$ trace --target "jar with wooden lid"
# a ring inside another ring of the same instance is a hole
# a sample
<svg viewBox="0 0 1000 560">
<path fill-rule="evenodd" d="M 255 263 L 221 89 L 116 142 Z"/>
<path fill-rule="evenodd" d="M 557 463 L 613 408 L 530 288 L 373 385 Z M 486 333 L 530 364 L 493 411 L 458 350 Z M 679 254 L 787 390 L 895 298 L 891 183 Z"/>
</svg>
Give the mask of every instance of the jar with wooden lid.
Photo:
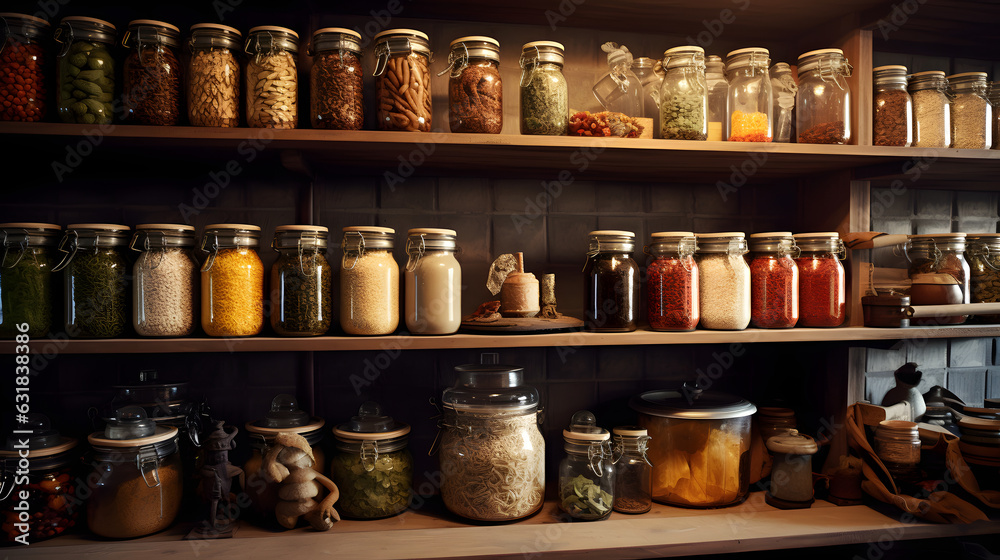
<svg viewBox="0 0 1000 560">
<path fill-rule="evenodd" d="M 700 285 L 699 269 L 694 257 L 698 248 L 695 236 L 690 232 L 658 232 L 652 234 L 650 243 L 645 251 L 654 259 L 647 266 L 646 272 L 647 306 L 647 318 L 651 329 L 659 331 L 687 331 L 695 329 L 700 319 Z"/>
<path fill-rule="evenodd" d="M 310 84 L 311 122 L 314 129 L 361 130 L 364 123 L 364 107 L 361 34 L 345 28 L 329 27 L 317 30 L 313 35 L 311 49 L 313 63 L 310 73 Z"/>
<path fill-rule="evenodd" d="M 69 224 L 58 246 L 64 257 L 52 270 L 56 272 L 64 269 L 64 287 L 65 330 L 69 336 L 80 338 L 113 338 L 123 335 L 131 322 L 129 280 L 130 265 L 125 255 L 131 229 L 123 225 L 107 224 Z"/>
<path fill-rule="evenodd" d="M 698 46 L 679 46 L 664 51 L 662 64 L 666 72 L 659 89 L 659 100 L 660 136 L 665 139 L 704 140 L 708 139 L 708 88 L 705 75 L 705 60 L 704 49 Z"/>
<path fill-rule="evenodd" d="M 943 71 L 925 71 L 909 75 L 908 90 L 912 98 L 913 112 L 913 147 L 948 148 L 951 144 L 951 104 L 948 94 L 948 82 Z"/>
<path fill-rule="evenodd" d="M 891 146 L 906 147 L 911 145 L 913 140 L 913 104 L 911 96 L 907 91 L 908 76 L 906 66 L 892 65 L 874 68 L 873 144 L 877 146 Z"/>
<path fill-rule="evenodd" d="M 340 324 L 345 333 L 355 335 L 385 335 L 394 333 L 399 323 L 399 267 L 393 256 L 395 229 L 373 226 L 350 226 L 343 228 L 342 248 L 343 252 L 340 270 Z"/>
<path fill-rule="evenodd" d="M 271 306 L 270 323 L 276 334 L 283 336 L 317 336 L 325 334 L 331 325 L 333 312 L 331 288 L 332 268 L 326 257 L 328 230 L 326 226 L 304 225 L 285 225 L 276 227 L 272 248 L 280 254 L 270 271 Z"/>
<path fill-rule="evenodd" d="M 199 266 L 194 256 L 195 231 L 193 226 L 178 224 L 139 224 L 132 238 L 130 248 L 139 253 L 133 266 L 132 314 L 134 331 L 141 336 L 168 337 L 186 336 L 192 334 L 197 324 L 197 309 L 198 295 L 197 286 Z"/>
<path fill-rule="evenodd" d="M 798 59 L 798 69 L 799 82 L 795 100 L 797 139 L 798 143 L 825 144 L 848 144 L 852 135 L 851 108 L 851 92 L 847 79 L 851 76 L 852 68 L 842 50 L 830 48 L 811 51 L 800 55 Z"/>
<path fill-rule="evenodd" d="M 629 231 L 613 230 L 597 230 L 589 233 L 589 244 L 584 272 L 585 280 L 584 325 L 587 330 L 597 332 L 630 332 L 636 330 L 639 304 L 639 280 L 638 267 L 632 257 L 635 246 L 635 234 Z"/>
<path fill-rule="evenodd" d="M 410 333 L 434 335 L 452 334 L 457 331 L 461 323 L 461 266 L 455 256 L 458 249 L 457 234 L 454 230 L 437 228 L 413 228 L 408 231 L 406 250 L 408 260 L 405 269 L 405 324 Z"/>
<path fill-rule="evenodd" d="M 800 509 L 810 507 L 814 500 L 812 460 L 812 456 L 818 452 L 818 445 L 812 437 L 800 433 L 795 428 L 784 434 L 773 436 L 764 441 L 773 459 L 770 486 L 764 498 L 768 504 L 781 509 Z"/>
<path fill-rule="evenodd" d="M 801 327 L 837 327 L 843 324 L 846 319 L 846 275 L 842 260 L 846 258 L 846 249 L 838 233 L 834 232 L 796 233 L 794 239 L 801 253 L 794 259 L 799 272 L 799 319 L 797 325 Z"/>
<path fill-rule="evenodd" d="M 200 23 L 191 26 L 188 42 L 190 54 L 186 69 L 186 99 L 188 120 L 192 126 L 227 127 L 238 127 L 240 123 L 240 102 L 242 75 L 241 53 L 243 41 L 242 34 L 236 29 L 225 25 L 210 23 Z"/>
<path fill-rule="evenodd" d="M 993 108 L 987 97 L 988 85 L 986 72 L 967 72 L 948 76 L 949 91 L 951 102 L 952 147 L 960 149 L 990 149 L 993 144 L 992 132 L 993 126 Z"/>
<path fill-rule="evenodd" d="M 429 67 L 432 57 L 428 36 L 424 33 L 413 29 L 389 29 L 374 36 L 374 50 L 376 65 L 374 70 L 377 108 L 376 119 L 380 130 L 430 132 L 432 120 L 432 92 L 430 71 Z"/>
<path fill-rule="evenodd" d="M 107 124 L 113 121 L 114 114 L 112 102 L 116 93 L 115 88 L 116 73 L 111 48 L 116 42 L 116 27 L 109 22 L 94 18 L 78 16 L 64 17 L 52 36 L 58 45 L 56 58 L 57 66 L 58 113 L 61 120 L 66 123 L 93 124 Z"/>
<path fill-rule="evenodd" d="M 598 426 L 594 414 L 584 409 L 573 414 L 569 427 L 563 430 L 564 450 L 566 454 L 559 466 L 559 509 L 574 519 L 592 521 L 607 519 L 611 514 L 615 501 L 615 484 L 616 472 L 610 438 L 611 434 L 605 429 Z"/>
<path fill-rule="evenodd" d="M 470 36 L 456 39 L 451 43 L 447 67 L 442 73 L 449 72 L 449 122 L 451 132 L 500 134 L 503 127 L 503 105 L 502 82 L 499 68 L 500 62 L 500 46 L 498 41 L 490 37 L 480 36 Z"/>
<path fill-rule="evenodd" d="M 123 98 L 125 111 L 124 120 L 128 123 L 150 125 L 178 125 L 182 115 L 182 70 L 179 58 L 180 44 L 180 31 L 176 26 L 162 21 L 141 19 L 131 21 L 122 39 L 122 46 L 130 51 L 123 65 Z"/>
<path fill-rule="evenodd" d="M 768 49 L 752 47 L 732 51 L 727 56 L 725 71 L 728 79 L 726 138 L 730 141 L 755 142 L 772 142 L 773 122 L 772 118 L 773 102 L 769 68 L 770 61 Z"/>
<path fill-rule="evenodd" d="M 768 232 L 751 234 L 750 240 L 751 308 L 751 324 L 758 328 L 791 328 L 797 324 L 799 312 L 799 273 L 794 258 L 800 254 L 791 232 Z"/>
<path fill-rule="evenodd" d="M 248 58 L 245 75 L 246 118 L 249 128 L 295 129 L 298 123 L 297 99 L 298 91 L 297 56 L 299 48 L 299 36 L 294 30 L 278 26 L 259 26 L 250 29 L 244 48 Z"/>
<path fill-rule="evenodd" d="M 47 47 L 48 35 L 51 27 L 48 21 L 36 16 L 8 12 L 0 14 L 0 24 L 3 30 L 3 35 L 0 39 L 0 120 L 7 121 L 38 122 L 45 118 L 48 99 L 48 61 L 49 51 Z"/>
<path fill-rule="evenodd" d="M 563 74 L 565 55 L 564 45 L 553 41 L 536 41 L 523 44 L 519 62 L 521 70 L 519 86 L 520 132 L 526 135 L 550 135 L 561 136 L 566 134 L 569 120 L 568 89 L 566 80 Z"/>
<path fill-rule="evenodd" d="M 3 252 L 0 261 L 0 338 L 14 339 L 19 335 L 26 335 L 31 338 L 43 337 L 49 333 L 54 319 L 52 283 L 53 255 L 55 245 L 62 228 L 54 224 L 22 222 L 0 223 L 0 248 Z"/>
<path fill-rule="evenodd" d="M 206 226 L 200 249 L 208 255 L 201 269 L 201 325 L 208 336 L 228 337 L 251 336 L 261 333 L 264 322 L 264 268 L 258 254 L 260 227 L 246 224 L 213 224 Z"/>
<path fill-rule="evenodd" d="M 722 232 L 718 233 L 697 234 L 698 250 L 696 257 L 699 269 L 700 326 L 707 329 L 730 330 L 743 330 L 748 326 L 751 319 L 751 279 L 750 270 L 744 257 L 747 252 L 747 245 L 743 232 Z"/>
</svg>

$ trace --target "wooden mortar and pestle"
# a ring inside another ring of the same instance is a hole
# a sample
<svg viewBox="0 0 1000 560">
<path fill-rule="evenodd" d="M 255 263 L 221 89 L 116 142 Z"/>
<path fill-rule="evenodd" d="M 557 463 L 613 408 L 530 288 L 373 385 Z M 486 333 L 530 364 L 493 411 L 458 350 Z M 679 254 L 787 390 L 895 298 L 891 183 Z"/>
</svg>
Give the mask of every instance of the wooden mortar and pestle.
<svg viewBox="0 0 1000 560">
<path fill-rule="evenodd" d="M 534 317 L 540 312 L 539 283 L 533 274 L 524 272 L 523 252 L 516 253 L 517 267 L 507 275 L 501 287 L 500 294 L 500 314 L 506 318 L 527 318 Z"/>
</svg>

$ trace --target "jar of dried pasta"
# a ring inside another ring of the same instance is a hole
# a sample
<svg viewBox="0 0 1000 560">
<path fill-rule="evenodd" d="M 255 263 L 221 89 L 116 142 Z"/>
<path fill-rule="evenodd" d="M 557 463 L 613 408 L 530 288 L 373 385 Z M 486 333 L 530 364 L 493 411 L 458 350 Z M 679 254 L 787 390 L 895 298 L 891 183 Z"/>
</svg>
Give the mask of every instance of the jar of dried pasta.
<svg viewBox="0 0 1000 560">
<path fill-rule="evenodd" d="M 297 103 L 298 83 L 296 59 L 299 39 L 298 33 L 286 28 L 275 26 L 260 26 L 250 29 L 245 47 L 248 58 L 246 73 L 246 101 L 247 125 L 252 128 L 273 128 L 292 129 L 297 127 L 298 120 Z"/>
<path fill-rule="evenodd" d="M 313 63 L 310 76 L 311 121 L 313 128 L 347 130 L 361 130 L 364 122 L 363 75 L 361 60 L 361 34 L 348 29 L 331 27 L 317 30 L 313 35 L 312 46 Z"/>
<path fill-rule="evenodd" d="M 431 128 L 431 116 L 432 98 L 429 65 L 432 57 L 427 34 L 411 29 L 390 29 L 376 35 L 374 49 L 376 64 L 374 72 L 376 89 L 377 119 L 380 130 L 429 132 Z"/>
<path fill-rule="evenodd" d="M 201 270 L 201 323 L 206 335 L 232 337 L 257 335 L 264 325 L 263 296 L 264 267 L 258 254 L 260 228 L 254 225 L 236 224 L 213 224 L 206 227 L 202 240 L 201 249 L 209 254 Z"/>
<path fill-rule="evenodd" d="M 451 132 L 481 133 L 500 134 L 503 125 L 502 83 L 499 69 L 500 53 L 500 43 L 493 38 L 480 36 L 461 37 L 452 41 L 449 56 L 449 65 L 445 72 L 450 71 L 449 86 L 449 120 Z"/>
<path fill-rule="evenodd" d="M 240 94 L 242 74 L 239 53 L 242 42 L 242 34 L 234 28 L 220 24 L 200 23 L 191 26 L 189 43 L 190 49 L 190 58 L 187 68 L 186 96 L 188 118 L 192 126 L 238 127 L 240 122 Z"/>
<path fill-rule="evenodd" d="M 344 228 L 342 244 L 343 254 L 340 271 L 340 323 L 345 333 L 353 335 L 384 335 L 393 333 L 399 322 L 399 267 L 392 255 L 395 231 L 391 228 L 371 226 L 350 226 Z"/>
<path fill-rule="evenodd" d="M 276 228 L 272 248 L 279 252 L 279 257 L 272 267 L 270 280 L 272 305 L 270 319 L 271 325 L 277 334 L 283 336 L 316 336 L 325 334 L 330 326 L 332 318 L 331 285 L 332 268 L 326 257 L 328 228 L 323 226 L 305 225 L 283 225 Z"/>
</svg>

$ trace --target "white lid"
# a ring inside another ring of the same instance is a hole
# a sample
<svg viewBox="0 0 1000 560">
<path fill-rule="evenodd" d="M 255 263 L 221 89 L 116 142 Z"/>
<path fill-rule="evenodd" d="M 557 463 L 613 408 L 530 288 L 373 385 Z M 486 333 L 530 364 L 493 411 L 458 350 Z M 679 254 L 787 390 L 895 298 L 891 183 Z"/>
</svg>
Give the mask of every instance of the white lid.
<svg viewBox="0 0 1000 560">
<path fill-rule="evenodd" d="M 380 234 L 394 234 L 395 230 L 392 228 L 376 226 L 348 226 L 341 229 L 344 232 L 375 233 Z"/>
<path fill-rule="evenodd" d="M 772 232 L 754 233 L 750 235 L 750 239 L 761 238 L 787 237 L 792 237 L 792 232 Z"/>
<path fill-rule="evenodd" d="M 268 427 L 256 425 L 255 422 L 247 422 L 245 426 L 248 432 L 256 434 L 269 435 L 276 435 L 282 432 L 287 432 L 301 434 L 318 430 L 322 428 L 325 424 L 325 419 L 313 416 L 309 418 L 309 423 L 299 426 L 273 427 Z"/>
<path fill-rule="evenodd" d="M 453 46 L 459 43 L 470 42 L 485 42 L 493 44 L 498 47 L 500 46 L 499 41 L 493 38 L 484 36 L 467 36 L 465 37 L 461 37 L 452 41 L 449 46 Z"/>
<path fill-rule="evenodd" d="M 613 434 L 628 437 L 641 437 L 649 435 L 647 429 L 639 426 L 619 426 L 612 429 Z"/>
<path fill-rule="evenodd" d="M 145 19 L 138 19 L 130 21 L 128 25 L 129 27 L 147 25 L 152 26 L 156 26 L 166 28 L 174 31 L 180 33 L 179 28 L 171 24 L 157 20 Z"/>
<path fill-rule="evenodd" d="M 611 438 L 611 434 L 605 430 L 599 433 L 588 433 L 572 431 L 565 429 L 563 431 L 563 437 L 567 439 L 586 441 L 605 441 Z"/>
<path fill-rule="evenodd" d="M 457 236 L 457 232 L 451 229 L 437 228 L 412 228 L 407 232 L 407 236 L 426 234 L 438 235 Z"/>
<path fill-rule="evenodd" d="M 609 236 L 628 237 L 633 238 L 636 236 L 633 232 L 621 230 L 597 230 L 589 232 L 589 236 L 593 237 L 596 236 Z"/>
<path fill-rule="evenodd" d="M 373 37 L 375 41 L 384 36 L 393 35 L 412 35 L 421 38 L 425 40 L 429 40 L 428 36 L 423 32 L 411 29 L 404 29 L 391 29 L 380 32 Z"/>
<path fill-rule="evenodd" d="M 699 233 L 695 234 L 697 238 L 702 239 L 724 238 L 733 237 L 740 238 L 744 238 L 745 234 L 742 232 L 718 232 L 716 233 Z"/>
<path fill-rule="evenodd" d="M 873 69 L 873 73 L 877 73 L 885 71 L 900 71 L 906 74 L 907 70 L 907 67 L 902 65 L 887 65 L 885 66 L 881 66 Z"/>
<path fill-rule="evenodd" d="M 0 12 L 0 18 L 13 18 L 22 19 L 37 24 L 46 26 L 50 26 L 50 24 L 47 20 L 34 16 L 26 14 L 17 13 L 9 12 Z"/>
<path fill-rule="evenodd" d="M 198 23 L 200 24 L 195 24 L 190 27 L 189 31 L 194 31 L 197 29 L 214 29 L 226 31 L 234 34 L 238 36 L 242 36 L 241 32 L 235 28 L 228 26 L 220 24 L 210 23 Z"/>
<path fill-rule="evenodd" d="M 694 233 L 690 232 L 680 231 L 674 231 L 670 232 L 656 232 L 650 235 L 653 239 L 666 238 L 673 238 L 694 237 Z"/>
<path fill-rule="evenodd" d="M 919 234 L 909 235 L 909 239 L 920 239 L 943 238 L 951 238 L 955 239 L 964 238 L 968 235 L 965 233 L 938 233 L 934 234 Z"/>
<path fill-rule="evenodd" d="M 206 226 L 206 231 L 218 229 L 221 230 L 237 230 L 260 231 L 261 229 L 259 226 L 246 224 L 226 223 L 221 223 L 217 224 L 211 224 Z"/>
<path fill-rule="evenodd" d="M 525 50 L 536 47 L 554 47 L 564 51 L 565 49 L 564 45 L 561 43 L 553 41 L 536 41 L 527 43 L 522 46 L 522 50 Z"/>
<path fill-rule="evenodd" d="M 136 231 L 145 230 L 166 230 L 189 231 L 194 231 L 195 229 L 193 226 L 180 224 L 154 223 L 148 224 L 140 224 L 135 227 Z"/>
<path fill-rule="evenodd" d="M 812 233 L 800 233 L 792 235 L 796 239 L 823 238 L 839 238 L 839 233 L 835 232 L 814 232 Z"/>
<path fill-rule="evenodd" d="M 311 225 L 283 225 L 275 227 L 275 232 L 288 231 L 316 231 L 325 233 L 330 230 L 325 226 Z"/>
<path fill-rule="evenodd" d="M 293 36 L 298 40 L 299 36 L 295 31 L 284 27 L 276 26 L 258 26 L 250 29 L 248 34 L 252 34 L 259 31 L 275 31 L 289 34 Z"/>
<path fill-rule="evenodd" d="M 360 33 L 350 29 L 337 27 L 328 27 L 319 29 L 312 34 L 314 38 L 319 35 L 325 33 L 339 33 L 348 35 L 358 40 L 362 39 Z"/>
<path fill-rule="evenodd" d="M 760 47 L 749 47 L 735 50 L 727 54 L 727 59 L 737 55 L 746 54 L 753 52 L 770 55 L 768 49 Z"/>
<path fill-rule="evenodd" d="M 95 23 L 109 27 L 113 30 L 116 29 L 114 25 L 109 22 L 100 19 L 82 16 L 70 16 L 62 18 L 61 23 L 84 22 Z"/>
<path fill-rule="evenodd" d="M 702 47 L 689 45 L 687 46 L 682 46 L 674 47 L 664 51 L 664 57 L 665 57 L 673 53 L 685 52 L 683 53 L 697 52 L 704 53 L 704 49 Z"/>
<path fill-rule="evenodd" d="M 837 54 L 843 56 L 844 52 L 840 49 L 834 48 L 826 48 L 810 51 L 799 55 L 798 60 L 802 60 L 805 58 L 816 55 Z"/>
<path fill-rule="evenodd" d="M 75 224 L 71 224 L 66 227 L 67 230 L 80 229 L 114 230 L 129 231 L 129 227 L 123 225 L 100 223 L 79 223 Z"/>
</svg>

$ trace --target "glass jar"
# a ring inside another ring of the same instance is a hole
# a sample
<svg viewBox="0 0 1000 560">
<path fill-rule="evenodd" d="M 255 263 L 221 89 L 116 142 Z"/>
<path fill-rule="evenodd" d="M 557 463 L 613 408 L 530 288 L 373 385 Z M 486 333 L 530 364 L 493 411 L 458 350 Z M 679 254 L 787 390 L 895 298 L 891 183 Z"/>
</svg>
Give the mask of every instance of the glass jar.
<svg viewBox="0 0 1000 560">
<path fill-rule="evenodd" d="M 801 54 L 798 61 L 799 86 L 795 101 L 796 111 L 798 142 L 816 144 L 849 144 L 852 135 L 851 114 L 851 93 L 847 78 L 851 76 L 852 68 L 841 49 L 822 49 Z"/>
<path fill-rule="evenodd" d="M 1000 302 L 1000 234 L 977 234 L 967 236 L 967 257 L 970 270 L 970 294 L 972 303 L 991 303 Z M 977 316 L 980 321 L 993 323 L 1000 322 L 1000 314 Z"/>
<path fill-rule="evenodd" d="M 963 295 L 963 303 L 971 303 L 970 280 L 970 267 L 964 256 L 966 248 L 966 233 L 947 233 L 945 234 L 931 234 L 911 235 L 904 247 L 905 256 L 909 262 L 908 271 L 911 280 L 918 274 L 932 274 L 943 273 L 951 276 L 960 284 Z"/>
<path fill-rule="evenodd" d="M 399 323 L 399 267 L 392 255 L 395 231 L 391 228 L 368 226 L 352 226 L 343 228 L 344 236 L 342 242 L 343 255 L 340 271 L 340 323 L 345 333 L 355 335 L 382 335 L 393 334 Z"/>
<path fill-rule="evenodd" d="M 759 142 L 772 142 L 772 116 L 773 104 L 771 84 L 769 73 L 769 50 L 762 48 L 745 48 L 730 52 L 727 56 L 726 71 L 728 81 L 726 138 L 730 141 Z"/>
<path fill-rule="evenodd" d="M 747 251 L 747 245 L 743 232 L 724 232 L 722 233 L 697 234 L 698 249 L 696 259 L 699 269 L 700 326 L 707 329 L 730 330 L 743 330 L 748 326 L 751 318 L 751 285 L 750 270 L 744 258 Z"/>
<path fill-rule="evenodd" d="M 911 95 L 913 108 L 913 139 L 912 146 L 917 147 L 948 148 L 951 144 L 951 103 L 947 92 L 948 82 L 943 71 L 926 71 L 910 75 L 908 89 Z"/>
<path fill-rule="evenodd" d="M 643 113 L 646 118 L 652 119 L 653 125 L 652 129 L 655 138 L 660 138 L 660 132 L 658 124 L 659 118 L 659 88 L 662 82 L 662 76 L 655 71 L 657 61 L 647 57 L 634 58 L 631 68 L 634 74 L 639 78 L 642 89 Z"/>
<path fill-rule="evenodd" d="M 524 44 L 519 62 L 522 71 L 519 84 L 520 100 L 520 133 L 527 135 L 550 135 L 561 136 L 567 133 L 569 114 L 567 83 L 562 71 L 564 63 L 564 47 L 561 43 L 549 41 L 537 41 Z"/>
<path fill-rule="evenodd" d="M 419 31 L 408 29 L 390 29 L 374 36 L 376 64 L 374 71 L 377 109 L 376 116 L 380 130 L 430 132 L 432 120 L 432 92 L 429 66 L 432 56 L 427 35 Z"/>
<path fill-rule="evenodd" d="M 799 316 L 798 327 L 839 327 L 846 318 L 846 288 L 845 271 L 841 261 L 846 258 L 846 248 L 836 232 L 796 233 L 793 237 L 800 250 L 800 255 L 794 259 L 799 272 Z"/>
<path fill-rule="evenodd" d="M 345 28 L 328 27 L 317 30 L 312 37 L 312 49 L 313 63 L 310 74 L 311 125 L 316 129 L 361 130 L 364 123 L 364 106 L 361 34 Z"/>
<path fill-rule="evenodd" d="M 708 117 L 708 128 L 707 141 L 723 141 L 727 120 L 728 83 L 725 72 L 725 65 L 720 56 L 711 55 L 706 58 L 706 84 L 708 91 L 707 113 Z"/>
<path fill-rule="evenodd" d="M 893 476 L 906 477 L 919 470 L 921 443 L 917 423 L 899 420 L 882 420 L 876 429 L 874 449 L 876 454 Z"/>
<path fill-rule="evenodd" d="M 480 133 L 499 134 L 503 127 L 502 81 L 499 69 L 500 55 L 499 41 L 489 37 L 471 36 L 453 40 L 450 46 L 449 65 L 443 72 L 450 72 L 449 81 L 449 120 L 451 133 Z"/>
<path fill-rule="evenodd" d="M 772 94 L 773 102 L 772 113 L 774 121 L 773 142 L 788 143 L 792 142 L 795 117 L 795 100 L 798 88 L 791 71 L 790 67 L 787 63 L 781 62 L 772 66 L 769 72 L 772 86 Z"/>
<path fill-rule="evenodd" d="M 812 456 L 818 452 L 818 445 L 813 438 L 792 429 L 788 433 L 771 437 L 764 441 L 773 458 L 770 486 L 764 498 L 768 504 L 781 509 L 795 509 L 808 508 L 814 502 Z"/>
<path fill-rule="evenodd" d="M 116 28 L 109 22 L 94 18 L 74 16 L 61 19 L 60 25 L 54 32 L 54 40 L 60 45 L 57 54 L 57 85 L 59 98 L 57 106 L 60 119 L 66 123 L 93 124 L 107 124 L 112 122 L 114 111 L 112 103 L 115 92 L 115 63 L 109 48 L 116 43 Z"/>
<path fill-rule="evenodd" d="M 250 29 L 245 47 L 248 58 L 246 70 L 246 116 L 248 127 L 255 128 L 295 129 L 298 123 L 297 100 L 298 87 L 297 58 L 299 37 L 297 33 L 287 28 L 275 26 L 260 26 Z"/>
<path fill-rule="evenodd" d="M 992 107 L 987 98 L 987 72 L 968 72 L 948 76 L 949 92 L 952 99 L 951 105 L 952 143 L 951 147 L 961 149 L 990 149 L 993 143 L 992 134 L 993 122 Z"/>
<path fill-rule="evenodd" d="M 906 147 L 912 145 L 913 135 L 912 115 L 913 111 L 912 99 L 907 91 L 907 70 L 905 66 L 892 65 L 874 68 L 873 133 L 873 144 L 877 146 L 895 146 Z"/>
<path fill-rule="evenodd" d="M 122 46 L 130 51 L 124 63 L 123 82 L 124 120 L 129 123 L 149 125 L 177 125 L 182 117 L 181 104 L 182 70 L 179 61 L 180 33 L 178 28 L 158 20 L 132 20 L 122 40 Z"/>
<path fill-rule="evenodd" d="M 180 224 L 142 224 L 137 226 L 130 245 L 131 250 L 140 252 L 133 267 L 132 314 L 134 328 L 139 336 L 170 337 L 186 336 L 193 333 L 196 325 L 198 264 L 193 254 L 195 239 L 194 227 Z"/>
<path fill-rule="evenodd" d="M 42 18 L 24 14 L 8 13 L 0 13 L 0 23 L 3 27 L 3 37 L 0 43 L 0 101 L 0 120 L 9 121 L 37 122 L 44 119 L 48 97 L 47 59 L 49 54 L 45 44 L 51 25 Z"/>
<path fill-rule="evenodd" d="M 272 247 L 280 254 L 270 273 L 271 302 L 270 324 L 278 336 L 317 336 L 325 334 L 331 325 L 333 308 L 331 286 L 332 268 L 326 257 L 328 228 L 324 226 L 302 225 L 276 226 Z"/>
<path fill-rule="evenodd" d="M 568 428 L 563 431 L 565 456 L 559 465 L 559 506 L 561 510 L 574 519 L 593 521 L 606 519 L 610 514 L 615 503 L 615 487 L 616 471 L 610 441 L 610 432 L 597 426 L 595 416 L 589 411 L 582 410 L 575 413 Z"/>
<path fill-rule="evenodd" d="M 652 505 L 651 484 L 652 465 L 646 455 L 647 445 L 650 439 L 645 428 L 637 426 L 622 426 L 613 429 L 615 478 L 613 509 L 618 512 L 633 514 L 644 513 L 650 510 Z"/>
<path fill-rule="evenodd" d="M 383 414 L 380 405 L 370 401 L 361 405 L 356 417 L 332 430 L 336 441 L 336 451 L 331 458 L 331 475 L 341 494 L 337 503 L 339 513 L 345 517 L 359 519 L 376 519 L 396 515 L 406 510 L 411 500 L 413 471 L 413 459 L 407 445 L 410 426 Z"/>
<path fill-rule="evenodd" d="M 432 228 L 415 228 L 408 231 L 406 250 L 408 260 L 405 269 L 405 323 L 410 334 L 451 334 L 457 331 L 461 323 L 461 267 L 455 256 L 458 249 L 455 230 Z"/>
<path fill-rule="evenodd" d="M 799 312 L 799 273 L 793 258 L 798 256 L 798 250 L 791 232 L 752 233 L 750 239 L 751 313 L 751 324 L 758 328 L 791 328 L 797 324 Z"/>
<path fill-rule="evenodd" d="M 708 90 L 705 74 L 704 48 L 696 46 L 681 46 L 664 51 L 663 66 L 667 71 L 660 87 L 660 136 L 665 139 L 706 140 L 708 133 L 707 121 Z"/>
<path fill-rule="evenodd" d="M 658 232 L 653 234 L 647 252 L 654 258 L 647 267 L 647 317 L 651 329 L 659 331 L 687 331 L 695 329 L 700 319 L 699 270 L 693 255 L 697 252 L 698 247 L 693 232 Z"/>
<path fill-rule="evenodd" d="M 264 323 L 263 297 L 264 268 L 257 251 L 259 244 L 260 228 L 254 225 L 234 224 L 212 224 L 207 226 L 203 236 L 201 249 L 209 254 L 201 269 L 201 325 L 208 336 L 252 336 L 260 333 Z"/>
<path fill-rule="evenodd" d="M 82 338 L 112 338 L 123 335 L 130 321 L 129 305 L 130 295 L 128 287 L 130 266 L 124 254 L 129 238 L 129 228 L 123 225 L 105 224 L 69 224 L 59 244 L 59 250 L 65 254 L 62 259 L 51 271 L 56 272 L 64 269 L 64 281 L 65 328 L 68 336 Z"/>
<path fill-rule="evenodd" d="M 606 53 L 606 58 L 608 69 L 592 87 L 592 91 L 601 106 L 605 111 L 619 113 L 632 118 L 644 118 L 641 81 L 632 71 L 633 55 L 625 45 L 619 45 L 613 42 L 607 42 L 601 45 L 602 52 Z"/>
<path fill-rule="evenodd" d="M 58 225 L 41 223 L 2 223 L 0 227 L 0 245 L 3 249 L 3 256 L 0 260 L 0 338 L 14 339 L 18 334 L 26 334 L 31 338 L 43 337 L 49 333 L 53 322 L 53 296 L 51 287 L 53 266 L 51 253 L 57 236 L 62 232 Z M 27 322 L 27 331 L 22 331 L 18 326 Z"/>
<path fill-rule="evenodd" d="M 585 282 L 585 329 L 596 332 L 630 332 L 636 330 L 639 301 L 639 283 L 638 267 L 631 255 L 635 245 L 633 232 L 613 230 L 598 230 L 589 233 L 589 246 L 584 270 Z"/>
<path fill-rule="evenodd" d="M 192 126 L 227 127 L 238 127 L 240 123 L 240 100 L 242 73 L 239 55 L 242 44 L 242 34 L 231 26 L 209 23 L 191 25 L 189 38 L 190 58 L 187 65 L 186 95 L 188 120 Z"/>
</svg>

